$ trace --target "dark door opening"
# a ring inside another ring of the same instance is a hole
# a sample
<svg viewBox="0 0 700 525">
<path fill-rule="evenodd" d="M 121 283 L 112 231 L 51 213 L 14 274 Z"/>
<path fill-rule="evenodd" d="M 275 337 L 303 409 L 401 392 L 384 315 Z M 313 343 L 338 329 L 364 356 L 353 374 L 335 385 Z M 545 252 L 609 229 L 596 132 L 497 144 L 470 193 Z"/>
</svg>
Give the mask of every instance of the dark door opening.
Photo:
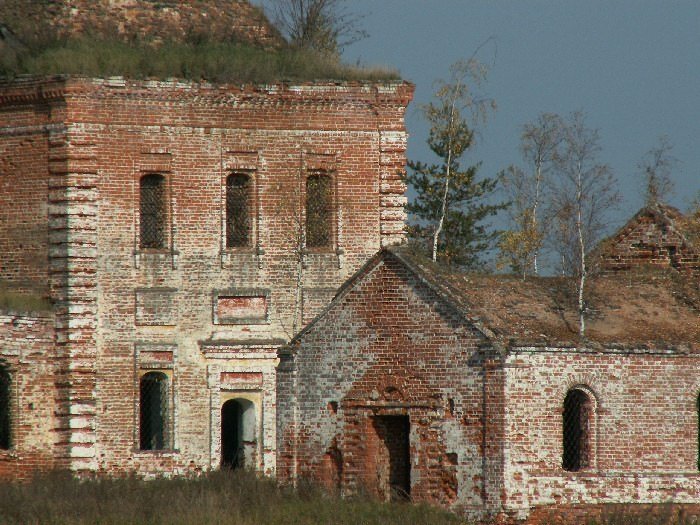
<svg viewBox="0 0 700 525">
<path fill-rule="evenodd" d="M 378 436 L 383 446 L 383 457 L 377 457 L 379 491 L 382 496 L 393 501 L 410 499 L 410 422 L 408 416 L 379 416 L 374 418 L 374 425 Z"/>
<path fill-rule="evenodd" d="M 236 400 L 229 400 L 222 405 L 221 412 L 221 467 L 236 468 L 243 466 L 241 433 L 242 413 L 242 408 Z"/>
</svg>

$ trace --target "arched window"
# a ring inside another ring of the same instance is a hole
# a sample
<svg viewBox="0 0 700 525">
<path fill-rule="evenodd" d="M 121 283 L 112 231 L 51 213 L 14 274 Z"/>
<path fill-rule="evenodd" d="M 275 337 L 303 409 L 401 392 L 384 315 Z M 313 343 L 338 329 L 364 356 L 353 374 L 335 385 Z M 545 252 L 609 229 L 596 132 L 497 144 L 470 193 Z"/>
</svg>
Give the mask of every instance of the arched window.
<svg viewBox="0 0 700 525">
<path fill-rule="evenodd" d="M 8 449 L 12 446 L 11 439 L 11 377 L 9 371 L 6 366 L 0 364 L 0 449 Z"/>
<path fill-rule="evenodd" d="M 578 471 L 591 466 L 591 455 L 593 404 L 590 394 L 578 388 L 569 391 L 565 397 L 563 411 L 563 449 L 562 466 L 565 471 Z"/>
<path fill-rule="evenodd" d="M 141 377 L 140 384 L 140 449 L 145 450 L 161 450 L 169 447 L 169 404 L 168 399 L 169 395 L 169 383 L 168 376 L 161 372 L 148 372 Z"/>
<path fill-rule="evenodd" d="M 140 248 L 164 248 L 166 243 L 166 225 L 167 219 L 166 202 L 165 179 L 162 175 L 156 174 L 144 175 L 140 180 Z"/>
<path fill-rule="evenodd" d="M 330 176 L 323 174 L 315 174 L 308 177 L 306 183 L 306 246 L 311 248 L 330 247 L 332 243 L 332 209 L 333 203 L 332 180 Z"/>
<path fill-rule="evenodd" d="M 252 236 L 251 232 L 252 228 L 251 216 L 252 204 L 252 188 L 250 176 L 246 174 L 235 173 L 228 176 L 226 183 L 226 247 L 244 247 L 250 245 Z"/>
</svg>

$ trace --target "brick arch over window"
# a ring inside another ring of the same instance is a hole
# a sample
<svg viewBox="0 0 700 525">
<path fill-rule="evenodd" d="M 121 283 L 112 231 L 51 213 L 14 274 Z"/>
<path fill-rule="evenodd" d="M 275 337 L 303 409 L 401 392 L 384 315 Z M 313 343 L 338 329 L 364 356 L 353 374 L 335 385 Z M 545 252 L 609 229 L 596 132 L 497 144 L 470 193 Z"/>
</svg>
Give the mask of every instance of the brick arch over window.
<svg viewBox="0 0 700 525">
<path fill-rule="evenodd" d="M 11 376 L 9 370 L 6 365 L 0 363 L 0 449 L 8 449 L 12 447 L 11 432 Z"/>
<path fill-rule="evenodd" d="M 140 240 L 139 244 L 141 248 L 151 248 L 160 249 L 165 248 L 166 242 L 166 227 L 167 219 L 166 196 L 166 181 L 164 176 L 159 174 L 148 174 L 140 178 L 140 186 L 139 214 L 140 222 Z"/>
<path fill-rule="evenodd" d="M 226 184 L 226 248 L 239 247 L 246 247 L 251 245 L 252 237 L 252 215 L 253 203 L 252 180 L 250 175 L 243 173 L 233 173 L 227 177 Z"/>
<path fill-rule="evenodd" d="M 325 173 L 315 173 L 307 177 L 306 184 L 306 246 L 310 248 L 327 248 L 332 246 L 333 240 L 333 181 L 331 176 Z"/>
<path fill-rule="evenodd" d="M 169 378 L 164 372 L 148 372 L 140 378 L 140 411 L 139 426 L 140 450 L 160 450 L 168 448 L 169 440 Z"/>
<path fill-rule="evenodd" d="M 562 434 L 563 440 L 562 468 L 567 471 L 575 472 L 591 467 L 593 459 L 593 438 L 595 403 L 592 394 L 582 387 L 576 387 L 569 390 L 564 398 L 563 409 Z"/>
</svg>

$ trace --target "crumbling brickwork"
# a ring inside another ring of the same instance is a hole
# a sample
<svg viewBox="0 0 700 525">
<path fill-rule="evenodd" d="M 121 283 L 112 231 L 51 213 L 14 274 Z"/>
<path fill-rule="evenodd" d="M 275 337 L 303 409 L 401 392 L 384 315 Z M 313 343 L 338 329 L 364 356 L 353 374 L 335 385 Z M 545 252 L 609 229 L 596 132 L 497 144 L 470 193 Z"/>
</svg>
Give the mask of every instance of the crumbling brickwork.
<svg viewBox="0 0 700 525">
<path fill-rule="evenodd" d="M 674 269 L 657 272 L 656 280 L 604 276 L 588 284 L 597 308 L 588 325 L 587 338 L 581 340 L 575 326 L 576 312 L 561 296 L 566 283 L 558 279 L 522 279 L 503 276 L 480 276 L 448 271 L 394 247 L 380 253 L 344 285 L 329 307 L 280 352 L 277 395 L 278 399 L 279 478 L 286 480 L 312 478 L 349 495 L 362 488 L 384 499 L 397 493 L 446 506 L 472 517 L 547 524 L 551 511 L 561 520 L 579 524 L 586 509 L 598 513 L 612 503 L 682 504 L 697 510 L 700 490 L 698 417 L 699 405 L 700 328 L 695 300 L 681 292 Z"/>
<path fill-rule="evenodd" d="M 504 437 L 508 461 L 505 476 L 504 492 L 507 496 L 507 506 L 524 518 L 532 507 L 613 503 L 698 503 L 700 476 L 698 469 L 698 405 L 700 356 L 683 348 L 660 351 L 640 348 L 587 350 L 542 348 L 521 348 L 513 351 L 506 361 L 505 397 L 509 400 L 528 400 L 508 403 Z M 568 390 L 582 387 L 592 394 L 594 407 L 591 424 L 591 464 L 576 473 L 562 470 L 562 404 Z"/>
<path fill-rule="evenodd" d="M 652 204 L 642 209 L 615 234 L 602 243 L 596 254 L 599 258 L 602 271 L 617 271 L 635 269 L 646 266 L 672 268 L 683 273 L 691 273 L 700 271 L 700 251 L 696 245 L 698 229 L 696 217 L 685 216 L 676 209 L 663 204 Z"/>
<path fill-rule="evenodd" d="M 52 353 L 56 382 L 44 393 L 55 398 L 50 441 L 54 464 L 80 472 L 138 472 L 149 475 L 218 468 L 221 458 L 222 405 L 229 400 L 237 400 L 247 439 L 242 443 L 249 466 L 274 473 L 276 460 L 276 349 L 324 306 L 336 288 L 382 246 L 403 240 L 405 189 L 400 179 L 407 139 L 402 118 L 413 91 L 409 84 L 322 84 L 254 86 L 226 86 L 180 82 L 68 79 L 20 79 L 0 85 L 0 148 L 9 153 L 2 166 L 4 220 L 0 229 L 2 276 L 7 281 L 49 283 L 46 291 L 54 306 L 55 346 Z M 324 246 L 305 246 L 306 179 L 321 173 L 331 182 L 332 206 L 323 217 L 332 222 Z M 250 182 L 250 235 L 242 246 L 227 245 L 227 177 L 244 173 Z M 139 434 L 145 416 L 139 407 L 143 376 L 159 373 L 163 413 L 156 416 L 168 439 L 154 438 L 155 450 L 143 450 Z M 156 175 L 164 204 L 157 216 L 144 214 L 142 179 Z M 142 241 L 144 220 L 156 221 L 159 243 Z M 34 227 L 45 234 L 25 243 L 17 226 Z"/>
<path fill-rule="evenodd" d="M 296 477 L 311 478 L 339 488 L 344 495 L 365 489 L 387 500 L 393 492 L 410 493 L 410 498 L 465 510 L 482 508 L 499 493 L 485 485 L 484 470 L 496 470 L 500 462 L 499 447 L 491 445 L 494 436 L 485 437 L 482 414 L 484 403 L 484 359 L 478 350 L 485 337 L 461 319 L 458 313 L 438 301 L 433 290 L 390 256 L 377 264 L 376 259 L 339 294 L 338 304 L 316 321 L 281 356 L 278 377 L 279 478 L 286 480 Z M 406 488 L 401 485 L 407 470 L 410 482 Z M 409 428 L 399 433 L 402 417 Z M 402 456 L 401 447 L 407 447 L 410 454 Z M 489 396 L 488 403 L 499 396 Z"/>
<path fill-rule="evenodd" d="M 244 0 L 199 0 L 195 3 L 172 0 L 158 1 L 144 0 L 5 0 L 0 5 L 0 22 L 7 24 L 18 33 L 19 39 L 80 37 L 118 37 L 127 42 L 140 41 L 152 41 L 157 44 L 164 41 L 194 41 L 199 40 L 244 42 L 266 47 L 280 47 L 283 41 L 276 29 L 268 22 L 262 11 Z"/>
<path fill-rule="evenodd" d="M 56 441 L 54 433 L 56 402 L 55 394 L 55 377 L 56 363 L 53 355 L 54 341 L 54 320 L 52 316 L 23 315 L 12 313 L 5 313 L 0 316 L 0 366 L 9 376 L 9 389 L 1 393 L 9 398 L 4 406 L 9 406 L 9 447 L 0 447 L 0 478 L 27 479 L 36 471 L 48 471 L 56 465 Z"/>
</svg>

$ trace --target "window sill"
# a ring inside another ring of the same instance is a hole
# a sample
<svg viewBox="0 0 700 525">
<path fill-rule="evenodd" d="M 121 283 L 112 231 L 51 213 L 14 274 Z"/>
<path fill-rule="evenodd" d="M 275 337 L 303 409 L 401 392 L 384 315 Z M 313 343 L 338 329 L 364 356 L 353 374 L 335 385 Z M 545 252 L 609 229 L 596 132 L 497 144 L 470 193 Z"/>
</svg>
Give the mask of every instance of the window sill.
<svg viewBox="0 0 700 525">
<path fill-rule="evenodd" d="M 11 448 L 12 449 L 0 449 L 0 461 L 6 461 L 15 460 L 19 459 L 19 455 L 16 450 Z"/>
<path fill-rule="evenodd" d="M 169 249 L 143 248 L 145 249 L 138 249 L 133 251 L 135 267 L 138 269 L 141 267 L 142 263 L 146 263 L 150 265 L 157 263 L 169 262 L 174 270 L 175 268 L 176 270 L 180 251 Z"/>
<path fill-rule="evenodd" d="M 262 268 L 262 262 L 265 252 L 261 247 L 249 246 L 242 247 L 228 247 L 223 249 L 220 254 L 221 266 L 222 268 L 226 268 L 234 264 L 246 263 L 257 264 L 258 268 Z"/>
<path fill-rule="evenodd" d="M 158 457 L 173 457 L 180 454 L 180 449 L 166 449 L 154 450 L 132 449 L 134 456 L 149 457 L 157 456 Z"/>
</svg>

